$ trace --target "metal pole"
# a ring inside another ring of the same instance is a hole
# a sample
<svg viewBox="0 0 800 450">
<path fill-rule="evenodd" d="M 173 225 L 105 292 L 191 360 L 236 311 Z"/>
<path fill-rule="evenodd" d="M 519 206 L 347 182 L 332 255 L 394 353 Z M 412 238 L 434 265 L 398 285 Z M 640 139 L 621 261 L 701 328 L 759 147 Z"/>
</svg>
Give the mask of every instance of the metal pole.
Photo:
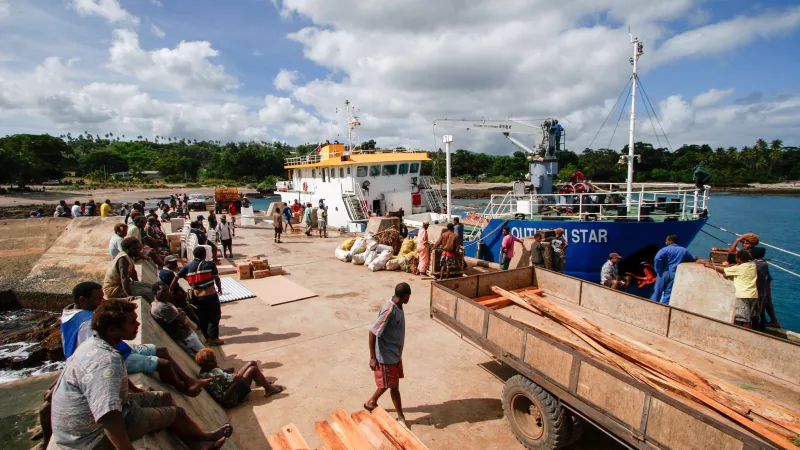
<svg viewBox="0 0 800 450">
<path fill-rule="evenodd" d="M 452 214 L 451 205 L 451 160 L 450 156 L 451 148 L 451 144 L 453 141 L 453 135 L 443 135 L 443 143 L 445 144 L 446 154 L 446 183 L 447 187 L 446 194 L 446 211 L 449 222 L 449 219 Z"/>
<path fill-rule="evenodd" d="M 637 85 L 637 78 L 638 58 L 641 54 L 639 41 L 631 36 L 631 41 L 633 45 L 633 58 L 630 60 L 633 66 L 632 95 L 630 122 L 629 144 L 627 180 L 627 205 L 629 211 L 632 201 L 633 187 L 634 165 L 635 126 L 636 99 Z"/>
</svg>

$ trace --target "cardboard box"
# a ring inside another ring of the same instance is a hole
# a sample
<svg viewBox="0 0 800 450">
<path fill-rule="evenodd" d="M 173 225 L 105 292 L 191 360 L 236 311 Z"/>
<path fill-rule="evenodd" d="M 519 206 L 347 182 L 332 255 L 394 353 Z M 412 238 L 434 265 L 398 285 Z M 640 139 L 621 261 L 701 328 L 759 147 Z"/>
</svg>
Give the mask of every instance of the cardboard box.
<svg viewBox="0 0 800 450">
<path fill-rule="evenodd" d="M 253 278 L 258 279 L 265 278 L 270 276 L 271 272 L 268 268 L 267 270 L 257 270 L 253 272 Z"/>
<path fill-rule="evenodd" d="M 253 261 L 249 264 L 252 266 L 252 270 L 256 271 L 259 270 L 267 270 L 271 267 L 266 263 L 267 262 L 255 260 L 257 261 Z"/>
<path fill-rule="evenodd" d="M 248 279 L 252 278 L 252 268 L 250 264 L 246 263 L 239 263 L 241 264 L 237 264 L 237 271 L 239 274 L 239 278 L 240 280 L 244 279 Z"/>
<path fill-rule="evenodd" d="M 270 273 L 272 276 L 277 275 L 282 275 L 284 272 L 282 268 L 283 267 L 278 265 L 274 265 L 270 267 Z"/>
</svg>

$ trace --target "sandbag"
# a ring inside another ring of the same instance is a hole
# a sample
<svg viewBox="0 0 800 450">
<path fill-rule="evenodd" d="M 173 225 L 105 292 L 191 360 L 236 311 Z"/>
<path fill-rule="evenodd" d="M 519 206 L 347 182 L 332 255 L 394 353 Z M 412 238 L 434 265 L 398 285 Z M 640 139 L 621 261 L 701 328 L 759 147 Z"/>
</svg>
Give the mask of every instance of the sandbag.
<svg viewBox="0 0 800 450">
<path fill-rule="evenodd" d="M 389 245 L 384 245 L 380 244 L 375 247 L 375 251 L 378 253 L 381 253 L 388 250 L 389 251 L 393 253 L 394 252 L 393 247 Z"/>
<path fill-rule="evenodd" d="M 397 258 L 393 258 L 395 259 L 390 259 L 386 264 L 386 270 L 389 271 L 399 270 L 401 263 L 401 259 Z"/>
<path fill-rule="evenodd" d="M 350 238 L 352 239 L 348 239 L 343 242 L 342 243 L 339 248 L 343 250 L 347 250 L 347 251 L 351 250 L 351 249 L 354 244 L 356 240 L 355 238 Z"/>
<path fill-rule="evenodd" d="M 352 256 L 350 251 L 341 249 L 342 248 L 337 248 L 335 251 L 335 257 L 340 260 L 346 262 L 350 262 L 351 260 L 351 256 Z"/>
<path fill-rule="evenodd" d="M 352 255 L 352 264 L 359 265 L 364 265 L 367 255 L 366 251 L 361 253 L 355 254 Z"/>
<path fill-rule="evenodd" d="M 379 253 L 374 250 L 376 249 L 371 249 L 366 252 L 365 263 L 363 264 L 368 265 L 372 262 L 372 260 L 376 258 L 378 254 Z"/>
<path fill-rule="evenodd" d="M 365 252 L 365 251 L 367 247 L 367 241 L 363 238 L 358 236 L 350 249 L 353 255 L 358 254 Z"/>
<path fill-rule="evenodd" d="M 384 270 L 388 261 L 390 260 L 392 256 L 393 250 L 389 249 L 382 252 L 370 262 L 368 266 L 369 270 L 374 271 Z"/>
</svg>

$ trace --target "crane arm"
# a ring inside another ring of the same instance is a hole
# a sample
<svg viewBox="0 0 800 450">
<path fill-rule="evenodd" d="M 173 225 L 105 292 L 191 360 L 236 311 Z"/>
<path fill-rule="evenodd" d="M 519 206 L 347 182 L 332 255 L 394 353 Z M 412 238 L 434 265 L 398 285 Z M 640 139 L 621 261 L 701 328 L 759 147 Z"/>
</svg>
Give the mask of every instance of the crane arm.
<svg viewBox="0 0 800 450">
<path fill-rule="evenodd" d="M 541 133 L 540 127 L 527 124 L 511 120 L 462 119 L 438 119 L 434 121 L 434 125 L 437 125 L 470 129 L 477 129 L 489 131 L 495 131 L 505 133 L 513 133 L 536 134 Z"/>
</svg>

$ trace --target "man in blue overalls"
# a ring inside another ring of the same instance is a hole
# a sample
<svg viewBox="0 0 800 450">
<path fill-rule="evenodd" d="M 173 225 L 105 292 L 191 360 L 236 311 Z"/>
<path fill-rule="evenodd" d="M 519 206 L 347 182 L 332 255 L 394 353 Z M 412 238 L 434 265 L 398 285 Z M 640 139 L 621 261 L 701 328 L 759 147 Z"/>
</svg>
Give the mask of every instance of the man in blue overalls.
<svg viewBox="0 0 800 450">
<path fill-rule="evenodd" d="M 678 265 L 683 262 L 693 262 L 697 259 L 689 253 L 687 249 L 678 245 L 678 237 L 675 235 L 671 235 L 666 238 L 666 246 L 657 253 L 654 260 L 654 268 L 656 272 L 657 278 L 654 291 L 651 300 L 659 302 L 663 304 L 669 304 L 672 289 Z"/>
</svg>

